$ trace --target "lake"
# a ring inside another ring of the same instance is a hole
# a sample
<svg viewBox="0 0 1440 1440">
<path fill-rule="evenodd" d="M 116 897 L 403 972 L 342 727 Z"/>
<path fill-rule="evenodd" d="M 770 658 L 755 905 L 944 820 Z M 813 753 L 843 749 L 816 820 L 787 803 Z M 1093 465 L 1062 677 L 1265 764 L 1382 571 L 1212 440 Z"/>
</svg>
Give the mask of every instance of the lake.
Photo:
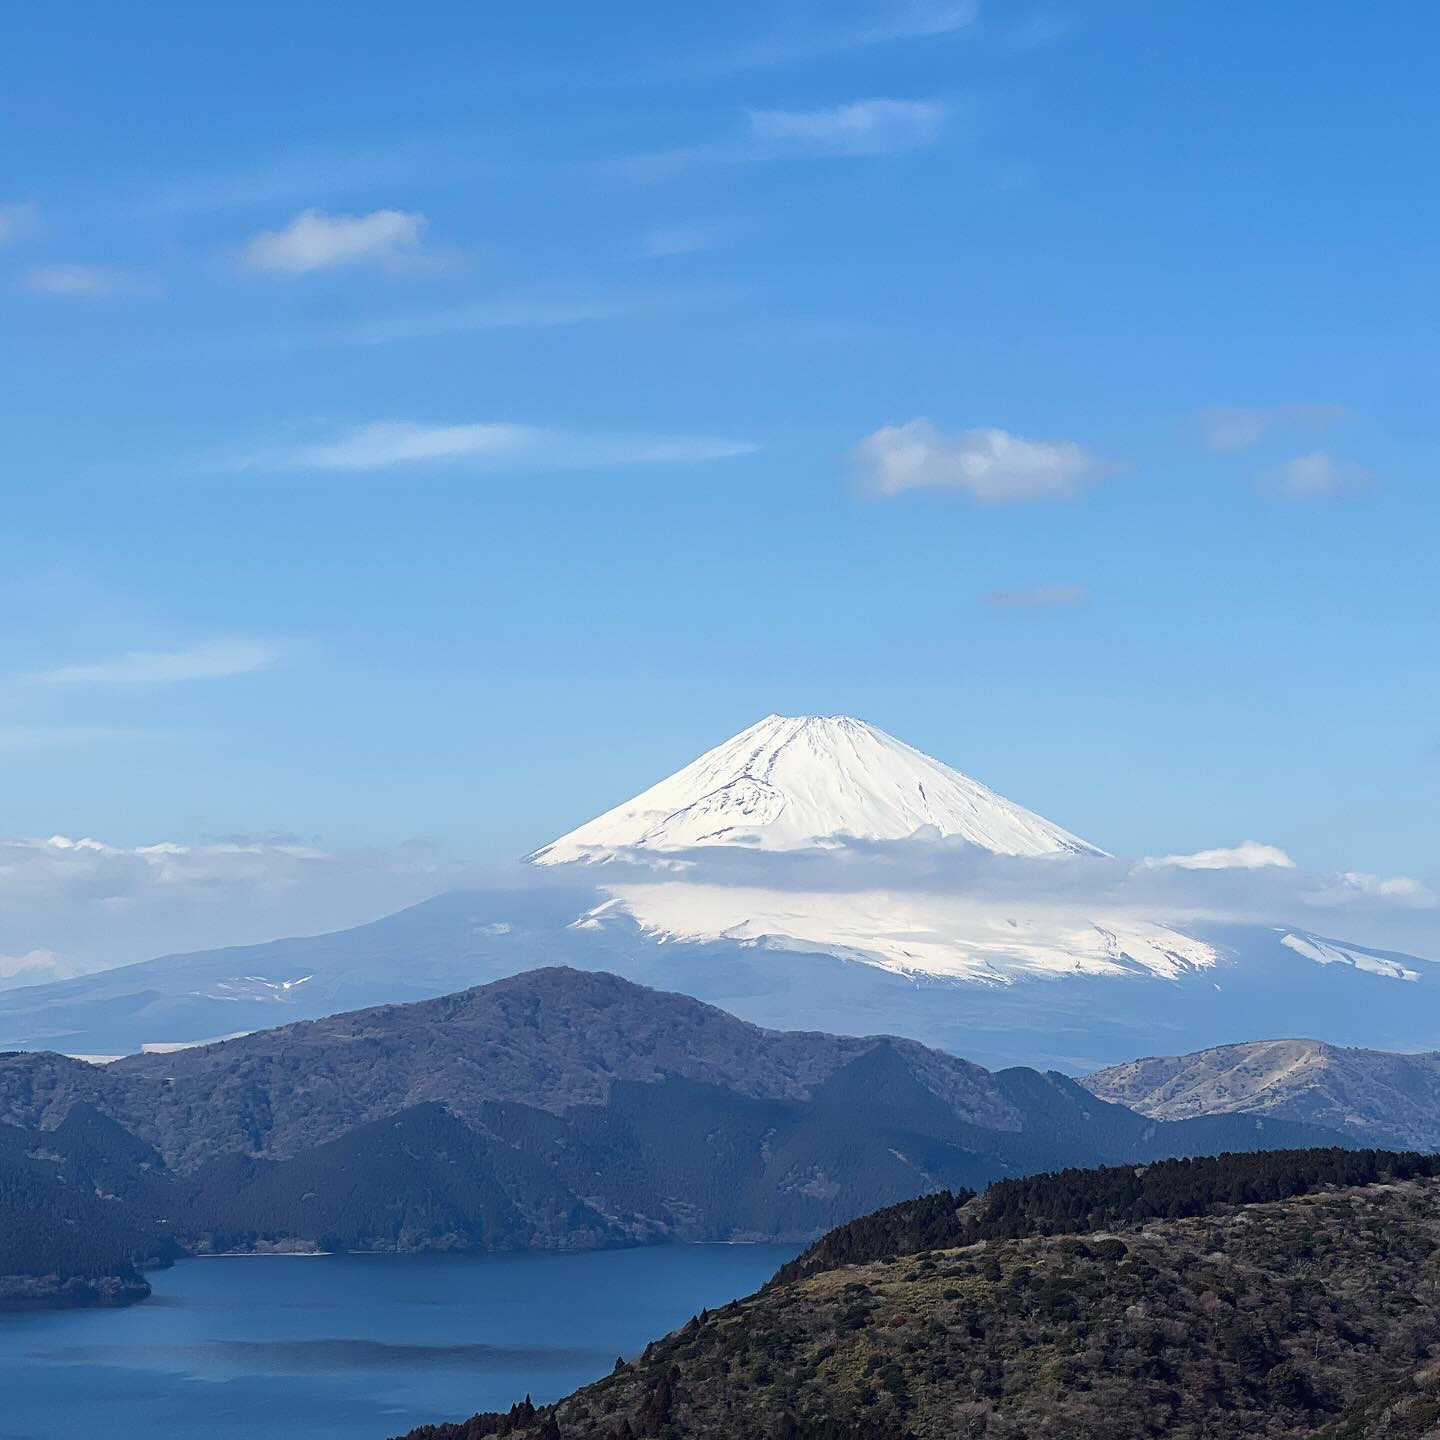
<svg viewBox="0 0 1440 1440">
<path fill-rule="evenodd" d="M 529 1391 L 538 1404 L 609 1372 L 618 1352 L 630 1356 L 695 1313 L 754 1290 L 797 1251 L 793 1246 L 702 1245 L 551 1255 L 244 1257 L 191 1260 L 149 1275 L 155 1296 L 131 1308 L 0 1314 L 0 1437 L 6 1440 L 61 1440 L 102 1434 L 108 1440 L 205 1435 L 210 1440 L 283 1434 L 289 1440 L 382 1440 L 419 1424 L 505 1408 Z"/>
</svg>

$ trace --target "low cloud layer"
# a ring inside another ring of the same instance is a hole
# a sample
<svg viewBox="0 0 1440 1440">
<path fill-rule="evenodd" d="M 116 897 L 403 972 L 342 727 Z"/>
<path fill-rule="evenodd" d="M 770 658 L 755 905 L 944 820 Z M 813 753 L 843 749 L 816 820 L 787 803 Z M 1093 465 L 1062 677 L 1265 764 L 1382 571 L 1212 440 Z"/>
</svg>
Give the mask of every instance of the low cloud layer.
<svg viewBox="0 0 1440 1440">
<path fill-rule="evenodd" d="M 448 890 L 466 887 L 555 888 L 569 893 L 679 884 L 714 893 L 726 887 L 770 895 L 851 895 L 911 897 L 916 914 L 959 915 L 1006 924 L 1104 920 L 1205 929 L 1230 924 L 1281 926 L 1440 961 L 1440 897 L 1415 877 L 1305 872 L 1278 848 L 1254 842 L 1143 862 L 1093 856 L 1002 857 L 956 840 L 923 833 L 902 842 L 847 842 L 832 849 L 784 853 L 722 847 L 569 866 L 477 866 L 443 859 L 422 843 L 359 851 L 334 851 L 286 837 L 124 847 L 62 837 L 0 841 L 0 986 L 33 983 L 173 953 L 339 929 L 366 922 Z M 568 898 L 578 919 L 587 902 Z"/>
<path fill-rule="evenodd" d="M 284 839 L 241 839 L 193 845 L 159 844 L 129 848 L 60 836 L 0 841 L 0 928 L 5 954 L 0 957 L 0 986 L 31 984 L 172 953 L 342 928 L 376 918 L 450 888 L 485 881 L 488 872 L 439 860 L 423 843 L 366 851 L 334 852 Z"/>
<path fill-rule="evenodd" d="M 808 893 L 878 891 L 942 897 L 1011 909 L 1017 914 L 1058 909 L 1081 916 L 1122 916 L 1179 926 L 1268 925 L 1307 928 L 1358 944 L 1405 950 L 1440 962 L 1440 894 L 1414 877 L 1310 872 L 1295 865 L 1281 848 L 1253 841 L 1182 855 L 1136 860 L 1097 856 L 1000 856 L 957 840 L 923 832 L 900 842 L 850 841 L 826 851 L 780 852 L 720 847 L 572 868 L 604 884 L 633 885 L 656 879 Z"/>
</svg>

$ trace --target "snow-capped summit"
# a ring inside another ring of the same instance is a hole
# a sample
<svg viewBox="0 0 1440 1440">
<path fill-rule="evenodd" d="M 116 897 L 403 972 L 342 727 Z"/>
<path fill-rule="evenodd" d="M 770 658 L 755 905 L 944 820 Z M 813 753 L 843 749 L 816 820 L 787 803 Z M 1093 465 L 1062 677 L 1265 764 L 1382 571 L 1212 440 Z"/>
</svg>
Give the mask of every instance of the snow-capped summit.
<svg viewBox="0 0 1440 1440">
<path fill-rule="evenodd" d="M 1105 854 L 1083 840 L 873 726 L 849 717 L 791 717 L 771 715 L 710 751 L 665 780 L 528 856 L 541 865 L 599 859 L 630 849 L 670 851 L 713 845 L 739 845 L 772 851 L 831 846 L 843 837 L 873 840 L 904 839 L 927 827 L 1003 855 Z"/>
</svg>

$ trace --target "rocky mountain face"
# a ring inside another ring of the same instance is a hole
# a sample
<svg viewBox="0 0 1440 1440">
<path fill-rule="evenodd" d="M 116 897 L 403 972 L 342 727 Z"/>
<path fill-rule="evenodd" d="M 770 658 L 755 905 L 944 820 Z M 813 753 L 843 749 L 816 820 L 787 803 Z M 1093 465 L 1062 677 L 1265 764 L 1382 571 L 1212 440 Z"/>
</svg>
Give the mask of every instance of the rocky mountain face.
<svg viewBox="0 0 1440 1440">
<path fill-rule="evenodd" d="M 656 992 L 609 975 L 551 968 L 430 1002 L 370 1009 L 171 1054 L 136 1056 L 102 1067 L 44 1053 L 0 1056 L 0 1132 L 24 1165 L 74 1194 L 113 1196 L 106 1214 L 189 1250 L 567 1248 L 679 1240 L 804 1239 L 870 1209 L 929 1191 L 1066 1166 L 1151 1160 L 1183 1154 L 1334 1142 L 1321 1128 L 1246 1116 L 1158 1122 L 1097 1098 L 1062 1075 L 1023 1069 L 994 1072 L 905 1040 L 768 1032 L 690 998 Z M 29 1273 L 22 1254 L 11 1272 Z"/>
<path fill-rule="evenodd" d="M 510 1411 L 419 1429 L 408 1440 L 471 1440 L 502 1434 L 517 1440 L 634 1440 L 645 1436 L 781 1440 L 1024 1440 L 1044 1434 L 1088 1440 L 1301 1440 L 1433 1435 L 1437 1426 L 1434 1336 L 1440 1313 L 1440 1186 L 1434 1161 L 1328 1151 L 1315 1157 L 1268 1155 L 1117 1171 L 1080 1172 L 997 1186 L 983 1198 L 937 1197 L 850 1225 L 757 1294 L 696 1318 L 599 1382 L 541 1410 L 524 1401 Z M 897 1254 L 895 1242 L 923 1247 Z"/>
<path fill-rule="evenodd" d="M 1100 1097 L 1165 1121 L 1204 1115 L 1255 1114 L 1319 1125 L 1350 1135 L 1361 1143 L 1426 1150 L 1440 1149 L 1440 1052 L 1405 1054 L 1335 1046 L 1311 1039 L 1287 1039 L 1217 1047 L 1186 1055 L 1145 1058 L 1106 1068 L 1082 1079 L 1081 1083 Z"/>
</svg>

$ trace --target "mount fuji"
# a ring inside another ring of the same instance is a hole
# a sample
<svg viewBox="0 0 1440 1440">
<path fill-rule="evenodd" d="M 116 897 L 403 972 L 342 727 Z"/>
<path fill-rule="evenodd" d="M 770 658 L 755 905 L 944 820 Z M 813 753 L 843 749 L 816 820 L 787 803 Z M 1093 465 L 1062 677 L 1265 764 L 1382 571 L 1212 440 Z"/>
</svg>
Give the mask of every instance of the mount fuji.
<svg viewBox="0 0 1440 1440">
<path fill-rule="evenodd" d="M 906 839 L 926 829 L 1004 855 L 1105 854 L 1094 846 L 873 726 L 848 717 L 789 717 L 772 714 L 639 795 L 528 856 L 540 865 L 606 859 L 630 850 L 671 851 L 731 844 L 771 851 L 829 847 L 844 838 L 878 841 Z"/>
<path fill-rule="evenodd" d="M 900 973 L 1004 985 L 1023 975 L 1152 973 L 1167 976 L 1216 963 L 1213 948 L 1173 929 L 1120 913 L 1091 920 L 1067 908 L 1035 903 L 997 909 L 962 893 L 887 884 L 807 885 L 803 876 L 781 890 L 769 885 L 766 864 L 750 864 L 751 880 L 730 876 L 724 884 L 706 883 L 705 875 L 725 849 L 818 855 L 859 844 L 873 848 L 917 839 L 954 842 L 986 855 L 1031 860 L 1059 857 L 1110 858 L 1105 851 L 875 727 L 850 717 L 788 717 L 771 714 L 660 783 L 526 857 L 539 865 L 659 862 L 652 877 L 606 886 L 608 898 L 579 921 L 587 929 L 613 924 L 623 916 L 657 939 L 696 942 L 727 940 L 773 948 L 817 950 Z"/>
<path fill-rule="evenodd" d="M 157 959 L 55 983 L 0 992 L 0 1049 L 54 1049 L 91 1056 L 170 1048 L 365 1006 L 427 998 L 540 967 L 566 963 L 697 996 L 763 1026 L 853 1034 L 898 1033 L 991 1065 L 1038 1064 L 1078 1073 L 1157 1052 L 1179 1053 L 1284 1034 L 1386 1050 L 1433 1049 L 1440 1040 L 1440 967 L 1424 959 L 1336 939 L 1287 922 L 1300 889 L 1268 891 L 1277 914 L 1237 914 L 1195 900 L 1214 872 L 1171 868 L 1177 858 L 1132 865 L 864 722 L 843 717 L 768 717 L 627 802 L 533 852 L 504 884 L 447 893 L 379 921 L 335 933 Z"/>
</svg>

